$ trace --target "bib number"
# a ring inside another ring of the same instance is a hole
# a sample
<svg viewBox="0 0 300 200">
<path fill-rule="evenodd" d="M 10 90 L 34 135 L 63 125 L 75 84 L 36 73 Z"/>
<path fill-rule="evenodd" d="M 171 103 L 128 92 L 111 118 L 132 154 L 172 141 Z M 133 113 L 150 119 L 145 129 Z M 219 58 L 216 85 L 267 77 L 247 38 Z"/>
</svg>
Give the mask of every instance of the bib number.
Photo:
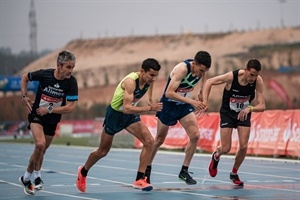
<svg viewBox="0 0 300 200">
<path fill-rule="evenodd" d="M 230 109 L 236 112 L 239 112 L 245 108 L 248 107 L 250 103 L 248 98 L 246 99 L 242 99 L 230 98 L 230 102 L 229 103 Z"/>
</svg>

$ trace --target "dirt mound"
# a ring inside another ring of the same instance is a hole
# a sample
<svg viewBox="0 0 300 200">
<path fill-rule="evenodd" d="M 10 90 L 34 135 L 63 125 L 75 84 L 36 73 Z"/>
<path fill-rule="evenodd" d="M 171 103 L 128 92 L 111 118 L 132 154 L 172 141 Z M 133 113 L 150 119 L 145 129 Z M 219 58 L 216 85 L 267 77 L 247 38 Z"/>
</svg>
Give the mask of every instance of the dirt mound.
<svg viewBox="0 0 300 200">
<path fill-rule="evenodd" d="M 79 106 L 87 109 L 96 103 L 101 103 L 108 104 L 110 101 L 117 83 L 126 75 L 130 72 L 138 70 L 142 61 L 146 58 L 151 57 L 156 58 L 161 63 L 162 67 L 158 80 L 155 85 L 154 98 L 159 98 L 163 91 L 167 77 L 169 73 L 175 64 L 187 58 L 192 58 L 198 50 L 206 50 L 212 54 L 212 66 L 208 73 L 209 76 L 214 76 L 238 68 L 243 68 L 248 60 L 255 57 L 261 61 L 263 68 L 262 75 L 265 82 L 265 97 L 268 103 L 267 108 L 275 109 L 278 108 L 285 108 L 285 104 L 277 93 L 270 87 L 268 83 L 272 79 L 279 83 L 286 92 L 286 94 L 296 105 L 300 105 L 300 73 L 280 73 L 277 71 L 280 66 L 288 66 L 292 68 L 300 66 L 300 27 L 289 27 L 281 29 L 260 30 L 245 32 L 238 32 L 207 34 L 194 34 L 168 35 L 148 37 L 130 37 L 84 40 L 73 40 L 63 47 L 54 51 L 30 64 L 17 74 L 21 74 L 41 68 L 52 68 L 56 66 L 56 57 L 61 50 L 66 49 L 74 52 L 77 58 L 74 74 L 78 81 L 79 89 Z M 15 118 L 25 119 L 26 115 L 20 105 L 20 93 L 8 96 L 0 95 L 0 101 L 1 105 L 5 105 L 2 111 L 6 114 L 0 117 L 9 120 L 13 110 L 17 112 Z M 223 86 L 219 86 L 212 89 L 211 99 L 217 109 L 222 94 Z"/>
</svg>

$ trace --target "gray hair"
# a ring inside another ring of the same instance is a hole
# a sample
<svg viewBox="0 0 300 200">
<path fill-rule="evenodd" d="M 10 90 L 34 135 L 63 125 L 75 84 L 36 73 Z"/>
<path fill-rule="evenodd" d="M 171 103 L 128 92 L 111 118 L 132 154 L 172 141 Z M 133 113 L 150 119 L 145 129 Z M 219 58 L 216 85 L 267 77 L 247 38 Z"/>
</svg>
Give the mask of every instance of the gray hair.
<svg viewBox="0 0 300 200">
<path fill-rule="evenodd" d="M 76 60 L 75 55 L 71 52 L 67 50 L 63 50 L 65 51 L 61 51 L 58 56 L 57 61 L 59 64 L 63 64 L 68 61 L 75 62 L 76 62 Z"/>
</svg>

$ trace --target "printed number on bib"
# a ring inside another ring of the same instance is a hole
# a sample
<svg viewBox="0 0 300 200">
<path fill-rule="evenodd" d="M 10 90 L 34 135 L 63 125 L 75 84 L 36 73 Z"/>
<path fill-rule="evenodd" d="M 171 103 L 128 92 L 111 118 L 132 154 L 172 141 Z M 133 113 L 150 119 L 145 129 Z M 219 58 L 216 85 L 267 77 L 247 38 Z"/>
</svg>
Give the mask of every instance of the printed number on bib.
<svg viewBox="0 0 300 200">
<path fill-rule="evenodd" d="M 250 102 L 249 104 L 249 98 L 242 98 L 244 99 L 236 98 L 230 98 L 230 103 L 229 101 L 230 107 L 230 109 L 236 111 L 234 112 L 239 112 L 245 108 L 249 106 Z"/>
<path fill-rule="evenodd" d="M 50 106 L 55 107 L 60 107 L 62 105 L 63 99 L 64 98 L 57 98 L 48 96 L 44 94 L 42 94 L 40 102 L 39 107 L 46 107 Z"/>
</svg>

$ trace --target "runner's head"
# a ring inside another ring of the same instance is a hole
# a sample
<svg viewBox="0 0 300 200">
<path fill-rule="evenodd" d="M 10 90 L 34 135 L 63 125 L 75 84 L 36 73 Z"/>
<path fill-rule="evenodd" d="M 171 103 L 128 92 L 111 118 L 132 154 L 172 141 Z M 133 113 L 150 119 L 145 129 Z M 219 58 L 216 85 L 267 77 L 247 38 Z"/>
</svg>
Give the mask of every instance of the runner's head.
<svg viewBox="0 0 300 200">
<path fill-rule="evenodd" d="M 201 51 L 197 52 L 197 53 L 194 58 L 195 63 L 198 65 L 202 64 L 203 65 L 207 68 L 210 68 L 211 66 L 211 58 L 210 54 L 206 51 Z"/>
<path fill-rule="evenodd" d="M 67 50 L 64 50 L 59 53 L 57 60 L 57 71 L 60 79 L 70 78 L 72 74 L 73 70 L 75 66 L 76 59 L 74 54 L 71 52 Z"/>
<path fill-rule="evenodd" d="M 194 58 L 194 63 L 191 67 L 192 73 L 199 77 L 200 77 L 204 76 L 205 72 L 207 72 L 209 69 L 211 65 L 211 57 L 209 53 L 205 51 L 198 51 Z"/>
<path fill-rule="evenodd" d="M 247 64 L 246 66 L 247 70 L 250 70 L 252 68 L 256 70 L 257 72 L 261 71 L 261 63 L 256 59 L 250 59 Z"/>
<path fill-rule="evenodd" d="M 161 68 L 160 64 L 159 63 L 156 59 L 152 58 L 148 58 L 144 60 L 141 67 L 141 76 L 143 79 L 147 84 L 151 84 L 151 82 L 155 81 L 157 76 L 158 76 L 159 72 L 159 71 Z"/>
<path fill-rule="evenodd" d="M 246 79 L 248 83 L 254 83 L 254 82 L 257 78 L 259 74 L 259 73 L 261 70 L 261 63 L 256 59 L 250 59 L 247 64 L 246 67 L 245 73 Z"/>
</svg>

